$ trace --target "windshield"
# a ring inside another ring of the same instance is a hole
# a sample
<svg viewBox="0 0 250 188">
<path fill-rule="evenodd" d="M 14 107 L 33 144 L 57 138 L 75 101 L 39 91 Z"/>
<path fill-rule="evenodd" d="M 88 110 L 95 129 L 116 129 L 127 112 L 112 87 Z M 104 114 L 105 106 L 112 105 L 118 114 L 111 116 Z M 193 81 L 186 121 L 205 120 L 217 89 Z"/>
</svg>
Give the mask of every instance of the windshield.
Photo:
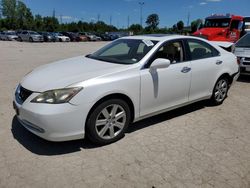
<svg viewBox="0 0 250 188">
<path fill-rule="evenodd" d="M 227 18 L 223 19 L 207 19 L 205 22 L 204 28 L 205 27 L 229 27 L 230 23 L 230 18 Z"/>
<path fill-rule="evenodd" d="M 98 51 L 91 55 L 87 56 L 89 58 L 95 59 L 108 62 L 122 64 L 133 64 L 139 62 L 157 43 L 157 41 L 144 40 L 130 39 L 122 39 L 115 41 L 104 47 Z"/>
<path fill-rule="evenodd" d="M 250 33 L 248 34 L 247 34 L 240 39 L 236 44 L 236 47 L 250 47 Z"/>
<path fill-rule="evenodd" d="M 31 31 L 30 33 L 29 31 L 30 35 L 40 35 L 36 32 Z"/>
<path fill-rule="evenodd" d="M 13 31 L 9 31 L 8 33 L 7 31 L 7 35 L 15 35 L 17 34 Z"/>
</svg>

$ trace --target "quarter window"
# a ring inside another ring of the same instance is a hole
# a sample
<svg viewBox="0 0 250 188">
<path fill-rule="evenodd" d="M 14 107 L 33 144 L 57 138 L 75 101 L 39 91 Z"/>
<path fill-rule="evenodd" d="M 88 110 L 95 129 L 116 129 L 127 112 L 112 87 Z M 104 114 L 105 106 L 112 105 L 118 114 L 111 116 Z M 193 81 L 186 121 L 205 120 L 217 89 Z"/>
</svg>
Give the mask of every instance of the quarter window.
<svg viewBox="0 0 250 188">
<path fill-rule="evenodd" d="M 219 54 L 219 52 L 214 48 L 208 44 L 202 41 L 194 40 L 189 40 L 188 43 L 189 51 L 190 49 L 191 59 L 194 60 L 208 58 L 212 57 L 220 55 Z"/>
</svg>

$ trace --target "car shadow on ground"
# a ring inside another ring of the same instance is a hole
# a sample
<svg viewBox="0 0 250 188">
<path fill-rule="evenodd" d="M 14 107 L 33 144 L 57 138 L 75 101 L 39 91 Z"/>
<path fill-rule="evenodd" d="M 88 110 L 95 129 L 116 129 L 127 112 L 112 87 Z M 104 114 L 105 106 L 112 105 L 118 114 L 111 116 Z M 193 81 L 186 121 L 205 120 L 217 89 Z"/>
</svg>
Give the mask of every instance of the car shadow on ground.
<svg viewBox="0 0 250 188">
<path fill-rule="evenodd" d="M 77 152 L 81 151 L 83 149 L 92 149 L 102 147 L 91 143 L 88 139 L 72 141 L 62 142 L 50 142 L 40 138 L 37 136 L 31 133 L 22 126 L 19 122 L 16 116 L 14 116 L 12 122 L 12 128 L 11 130 L 14 138 L 24 147 L 31 152 L 38 155 L 44 155 L 48 156 L 55 155 L 60 155 Z M 201 109 L 210 106 L 206 101 L 201 101 L 181 108 L 164 113 L 135 123 L 130 126 L 126 132 L 126 134 L 131 134 L 136 131 L 152 126 L 158 123 L 172 119 Z"/>
<path fill-rule="evenodd" d="M 237 81 L 239 82 L 250 83 L 250 75 L 241 75 L 238 79 Z"/>
</svg>

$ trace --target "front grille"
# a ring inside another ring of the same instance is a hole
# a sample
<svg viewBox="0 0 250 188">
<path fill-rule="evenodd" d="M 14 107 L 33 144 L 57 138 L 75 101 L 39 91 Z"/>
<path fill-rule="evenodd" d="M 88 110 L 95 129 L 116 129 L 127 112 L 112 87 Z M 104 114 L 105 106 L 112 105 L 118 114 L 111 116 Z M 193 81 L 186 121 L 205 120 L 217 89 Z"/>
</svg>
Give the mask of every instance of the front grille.
<svg viewBox="0 0 250 188">
<path fill-rule="evenodd" d="M 245 61 L 250 61 L 250 58 L 249 57 L 245 57 Z"/>
<path fill-rule="evenodd" d="M 21 86 L 19 86 L 16 92 L 16 97 L 18 98 L 18 102 L 19 100 L 22 104 L 33 92 L 24 88 Z"/>
<path fill-rule="evenodd" d="M 246 65 L 250 65 L 250 62 L 244 62 L 241 64 Z"/>
</svg>

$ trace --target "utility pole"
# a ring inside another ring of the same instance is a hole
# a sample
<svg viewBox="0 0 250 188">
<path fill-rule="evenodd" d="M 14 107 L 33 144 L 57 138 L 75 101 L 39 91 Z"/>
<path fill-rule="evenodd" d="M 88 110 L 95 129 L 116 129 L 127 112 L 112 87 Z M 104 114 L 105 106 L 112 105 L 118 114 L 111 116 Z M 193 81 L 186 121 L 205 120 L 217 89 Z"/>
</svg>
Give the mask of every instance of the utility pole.
<svg viewBox="0 0 250 188">
<path fill-rule="evenodd" d="M 62 25 L 63 20 L 62 22 L 62 15 L 60 15 L 60 22 Z"/>
<path fill-rule="evenodd" d="M 112 14 L 110 17 L 110 27 L 112 24 Z"/>
<path fill-rule="evenodd" d="M 100 14 L 98 14 L 97 16 L 97 20 L 99 23 L 100 19 Z"/>
<path fill-rule="evenodd" d="M 130 26 L 130 17 L 129 15 L 127 21 L 128 23 L 127 28 L 131 27 Z"/>
<path fill-rule="evenodd" d="M 53 10 L 52 17 L 55 18 L 55 13 L 56 15 L 55 9 L 55 7 Z"/>
<path fill-rule="evenodd" d="M 190 12 L 188 12 L 187 22 L 187 26 L 189 26 L 190 18 Z"/>
<path fill-rule="evenodd" d="M 143 17 L 142 16 L 143 12 L 141 11 L 143 11 L 143 7 L 145 4 L 145 2 L 139 2 L 140 8 L 140 24 L 142 28 L 143 26 Z"/>
</svg>

